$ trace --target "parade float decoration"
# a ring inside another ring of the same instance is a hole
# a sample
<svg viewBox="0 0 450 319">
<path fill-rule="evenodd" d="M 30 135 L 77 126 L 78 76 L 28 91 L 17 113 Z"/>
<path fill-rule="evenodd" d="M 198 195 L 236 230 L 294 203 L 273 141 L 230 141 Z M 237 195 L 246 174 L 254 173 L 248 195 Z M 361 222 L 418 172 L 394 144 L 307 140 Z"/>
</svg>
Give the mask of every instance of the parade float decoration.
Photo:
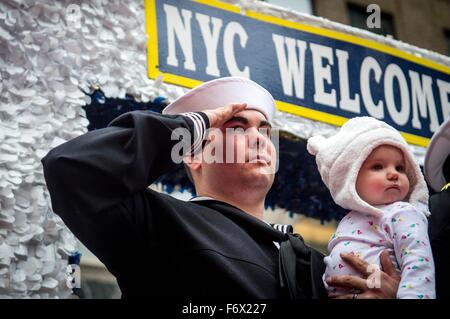
<svg viewBox="0 0 450 319">
<path fill-rule="evenodd" d="M 73 292 L 67 281 L 67 264 L 77 250 L 77 240 L 51 208 L 51 202 L 44 180 L 40 159 L 52 148 L 89 130 L 104 127 L 114 117 L 128 111 L 142 109 L 160 112 L 167 104 L 198 84 L 222 76 L 236 75 L 248 77 L 266 87 L 278 101 L 275 125 L 281 130 L 280 149 L 280 167 L 274 185 L 267 198 L 267 207 L 284 209 L 292 215 L 301 214 L 324 220 L 338 219 L 344 212 L 335 205 L 321 181 L 313 159 L 306 151 L 305 140 L 315 134 L 333 134 L 348 118 L 365 115 L 377 117 L 396 127 L 410 144 L 417 159 L 421 164 L 430 136 L 450 113 L 450 58 L 399 41 L 309 15 L 251 0 L 203 1 L 145 0 L 93 0 L 84 2 L 7 0 L 0 3 L 0 298 L 66 298 Z M 161 177 L 157 182 L 165 192 L 193 189 L 181 169 Z"/>
</svg>

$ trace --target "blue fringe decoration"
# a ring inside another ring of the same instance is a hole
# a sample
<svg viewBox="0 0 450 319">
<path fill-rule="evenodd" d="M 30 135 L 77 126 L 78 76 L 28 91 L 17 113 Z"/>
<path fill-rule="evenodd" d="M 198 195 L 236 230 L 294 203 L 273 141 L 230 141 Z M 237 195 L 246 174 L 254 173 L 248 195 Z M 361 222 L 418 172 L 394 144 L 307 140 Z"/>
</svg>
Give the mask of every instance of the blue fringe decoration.
<svg viewBox="0 0 450 319">
<path fill-rule="evenodd" d="M 68 257 L 68 264 L 71 265 L 80 265 L 81 257 L 82 256 L 81 252 L 77 251 L 73 253 Z"/>
</svg>

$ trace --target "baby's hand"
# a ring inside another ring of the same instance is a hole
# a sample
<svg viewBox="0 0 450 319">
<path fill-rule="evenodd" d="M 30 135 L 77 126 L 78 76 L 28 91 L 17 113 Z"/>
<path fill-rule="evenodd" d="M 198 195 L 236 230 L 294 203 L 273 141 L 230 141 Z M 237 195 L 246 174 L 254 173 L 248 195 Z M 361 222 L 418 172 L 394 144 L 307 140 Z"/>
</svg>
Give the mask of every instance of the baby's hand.
<svg viewBox="0 0 450 319">
<path fill-rule="evenodd" d="M 363 260 L 353 254 L 341 254 L 341 258 L 347 263 L 360 273 L 362 274 L 363 278 L 348 275 L 338 276 L 333 276 L 326 279 L 327 284 L 331 286 L 355 289 L 361 292 L 357 294 L 350 294 L 337 297 L 335 299 L 395 299 L 401 278 L 395 269 L 390 259 L 388 250 L 384 250 L 380 258 L 383 270 L 379 270 L 377 273 L 372 271 L 373 269 L 370 264 Z M 379 284 L 374 287 L 370 284 L 370 278 L 374 278 L 371 276 L 378 276 L 379 280 Z"/>
</svg>

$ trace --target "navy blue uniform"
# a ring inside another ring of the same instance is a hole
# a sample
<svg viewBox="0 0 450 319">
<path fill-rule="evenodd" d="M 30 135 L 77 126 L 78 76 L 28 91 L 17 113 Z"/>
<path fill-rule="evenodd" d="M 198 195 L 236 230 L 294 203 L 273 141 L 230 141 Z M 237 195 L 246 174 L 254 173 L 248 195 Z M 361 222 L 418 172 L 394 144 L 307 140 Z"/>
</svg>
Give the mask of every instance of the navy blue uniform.
<svg viewBox="0 0 450 319">
<path fill-rule="evenodd" d="M 298 248 L 308 262 L 300 263 L 299 267 L 309 266 L 310 251 L 298 237 L 290 236 L 294 244 L 285 249 L 285 262 L 290 264 L 287 273 L 280 272 L 279 251 L 273 242 L 286 242 L 288 236 L 260 220 L 231 205 L 215 200 L 185 202 L 149 189 L 148 186 L 160 176 L 176 167 L 170 156 L 172 147 L 180 141 L 171 140 L 171 132 L 178 127 L 186 128 L 193 134 L 193 141 L 197 141 L 209 126 L 208 118 L 202 111 L 190 116 L 180 115 L 167 115 L 146 111 L 134 111 L 118 117 L 105 128 L 89 132 L 51 150 L 42 160 L 46 182 L 51 195 L 53 209 L 71 230 L 106 266 L 117 279 L 123 298 L 141 298 L 148 297 L 171 298 L 282 298 L 286 297 L 309 298 L 326 297 L 321 278 L 323 271 L 322 256 L 318 252 L 312 251 L 318 264 L 307 271 L 295 268 L 296 256 L 291 252 Z"/>
</svg>

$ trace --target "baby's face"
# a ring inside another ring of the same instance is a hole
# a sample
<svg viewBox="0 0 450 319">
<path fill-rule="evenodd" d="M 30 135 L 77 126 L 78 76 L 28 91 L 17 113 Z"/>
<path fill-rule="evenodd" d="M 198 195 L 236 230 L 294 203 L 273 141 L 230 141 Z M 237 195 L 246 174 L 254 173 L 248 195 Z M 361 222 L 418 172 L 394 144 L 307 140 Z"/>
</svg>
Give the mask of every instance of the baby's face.
<svg viewBox="0 0 450 319">
<path fill-rule="evenodd" d="M 373 150 L 362 166 L 357 177 L 356 190 L 359 196 L 365 201 L 371 205 L 379 205 L 388 204 L 405 199 L 408 193 L 410 184 L 405 171 L 405 160 L 402 151 L 395 147 L 386 145 L 382 145 Z"/>
</svg>

